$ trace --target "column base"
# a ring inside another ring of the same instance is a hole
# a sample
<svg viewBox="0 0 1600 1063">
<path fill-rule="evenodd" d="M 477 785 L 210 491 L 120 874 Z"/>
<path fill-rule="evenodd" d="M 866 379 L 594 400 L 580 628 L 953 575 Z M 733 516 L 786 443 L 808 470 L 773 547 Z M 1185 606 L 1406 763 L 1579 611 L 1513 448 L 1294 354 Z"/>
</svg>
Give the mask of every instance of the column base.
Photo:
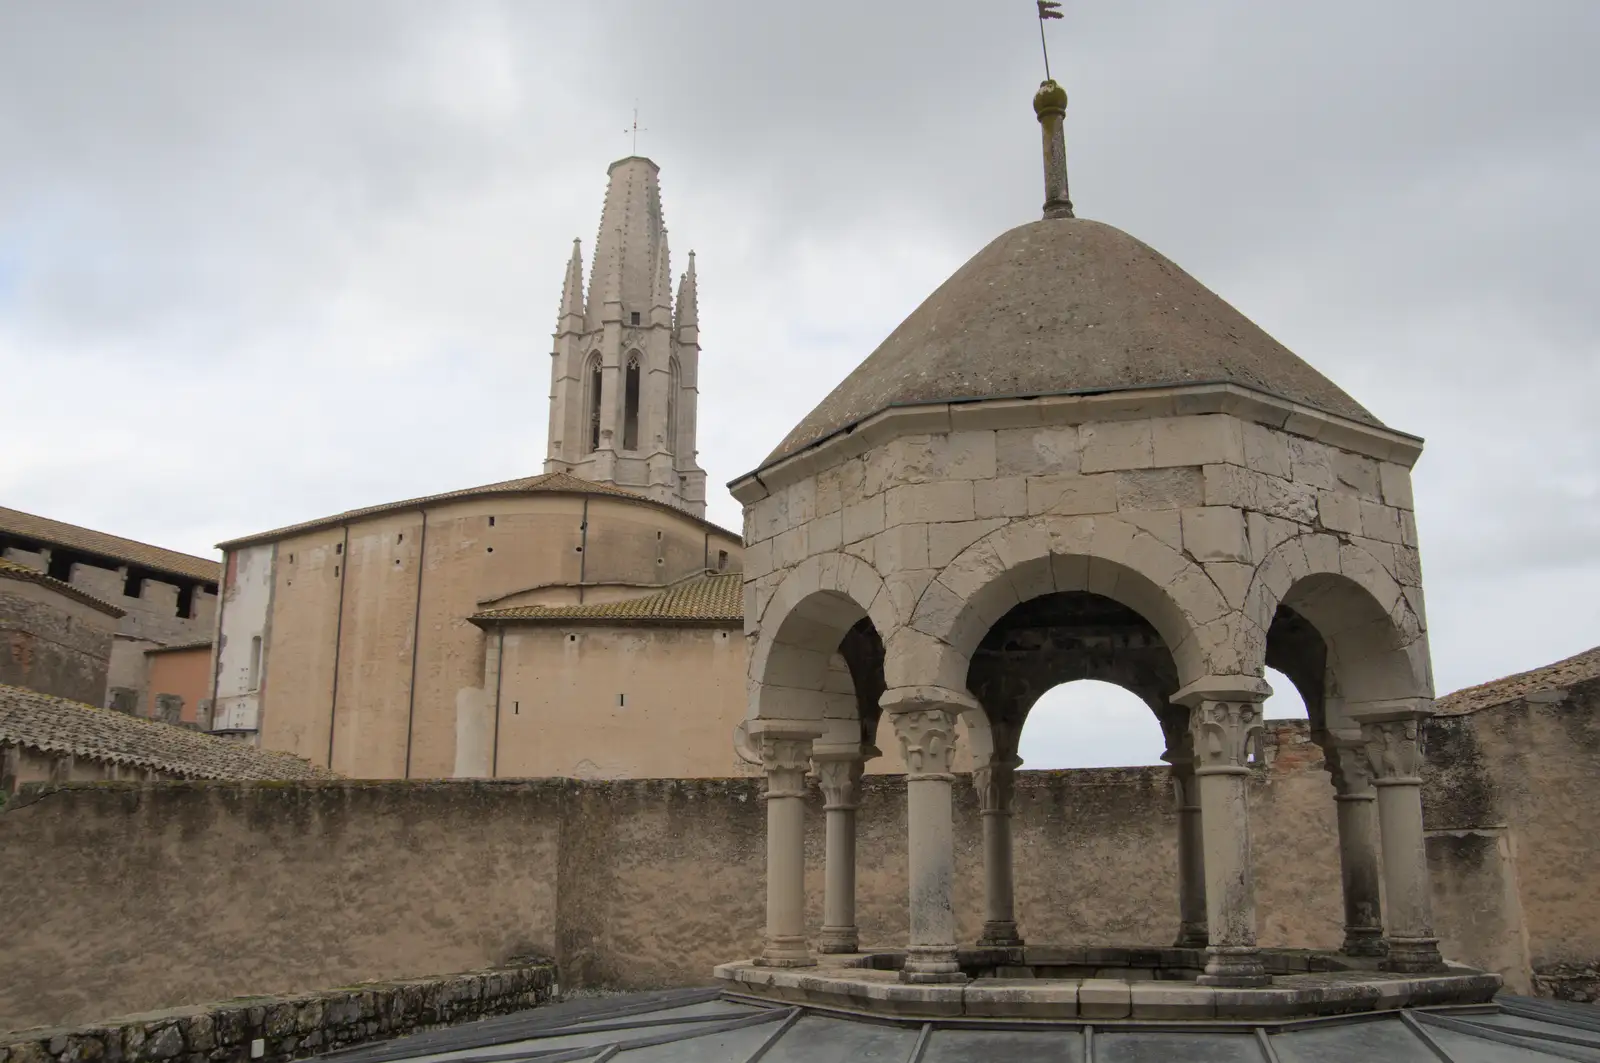
<svg viewBox="0 0 1600 1063">
<path fill-rule="evenodd" d="M 848 954 L 860 952 L 858 930 L 855 926 L 835 927 L 823 926 L 819 932 L 818 951 L 825 954 Z"/>
<path fill-rule="evenodd" d="M 1263 987 L 1272 985 L 1271 975 L 1266 974 L 1257 947 L 1244 947 L 1208 946 L 1208 960 L 1204 973 L 1197 977 L 1196 981 L 1199 985 L 1217 987 Z"/>
<path fill-rule="evenodd" d="M 768 937 L 761 955 L 754 961 L 756 965 L 768 967 L 798 968 L 816 966 L 816 961 L 809 951 L 807 940 L 803 937 Z"/>
<path fill-rule="evenodd" d="M 1382 927 L 1346 925 L 1344 942 L 1340 950 L 1343 954 L 1351 956 L 1376 957 L 1388 955 L 1388 947 L 1383 937 Z"/>
<path fill-rule="evenodd" d="M 1209 933 L 1207 923 L 1181 923 L 1179 932 L 1174 943 L 1174 947 L 1203 949 L 1209 947 Z"/>
<path fill-rule="evenodd" d="M 1014 921 L 990 921 L 985 923 L 981 934 L 976 943 L 979 947 L 992 948 L 990 947 L 1007 948 L 1021 947 L 1024 943 Z"/>
<path fill-rule="evenodd" d="M 1447 969 L 1438 948 L 1438 939 L 1430 937 L 1415 938 L 1403 937 L 1391 937 L 1387 939 L 1388 955 L 1383 964 L 1384 969 L 1392 972 L 1421 974 L 1442 972 Z"/>
<path fill-rule="evenodd" d="M 916 984 L 964 983 L 970 980 L 961 971 L 956 959 L 956 948 L 953 943 L 949 945 L 929 946 L 909 946 L 905 965 L 900 974 L 900 982 Z"/>
</svg>

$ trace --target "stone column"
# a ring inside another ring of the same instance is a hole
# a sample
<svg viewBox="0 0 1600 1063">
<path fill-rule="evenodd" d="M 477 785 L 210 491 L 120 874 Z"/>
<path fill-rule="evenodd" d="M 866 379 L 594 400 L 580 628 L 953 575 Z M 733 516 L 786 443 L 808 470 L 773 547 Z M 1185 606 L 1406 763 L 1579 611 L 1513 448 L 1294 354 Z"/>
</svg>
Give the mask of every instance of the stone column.
<svg viewBox="0 0 1600 1063">
<path fill-rule="evenodd" d="M 984 846 L 985 923 L 977 944 L 984 947 L 1018 948 L 1023 945 L 1015 920 L 1012 830 L 1012 809 L 1014 789 L 1014 771 L 1023 762 L 1012 753 L 995 753 L 985 765 L 974 768 L 971 778 L 979 800 Z"/>
<path fill-rule="evenodd" d="M 1380 866 L 1377 847 L 1376 795 L 1362 742 L 1330 734 L 1322 742 L 1335 791 L 1346 936 L 1341 951 L 1351 956 L 1382 956 L 1385 952 L 1380 897 Z"/>
<path fill-rule="evenodd" d="M 1412 713 L 1398 718 L 1361 720 L 1361 733 L 1376 790 L 1385 892 L 1388 957 L 1385 965 L 1388 970 L 1406 973 L 1427 973 L 1445 970 L 1431 924 L 1431 907 L 1421 802 L 1421 762 L 1420 725 L 1426 714 Z"/>
<path fill-rule="evenodd" d="M 1203 833 L 1199 791 L 1194 769 L 1193 742 L 1186 715 L 1163 719 L 1163 730 L 1167 733 L 1168 748 L 1161 758 L 1172 766 L 1170 774 L 1177 817 L 1178 891 L 1180 926 L 1174 945 L 1181 948 L 1205 948 L 1209 943 Z"/>
<path fill-rule="evenodd" d="M 967 696 L 931 686 L 886 691 L 881 704 L 890 715 L 907 765 L 907 802 L 910 939 L 901 981 L 913 983 L 966 982 L 957 963 L 952 895 L 953 863 L 952 782 L 951 764 L 954 747 L 956 717 L 975 703 Z"/>
<path fill-rule="evenodd" d="M 856 812 L 859 806 L 864 751 L 858 747 L 852 750 L 813 751 L 813 770 L 824 796 L 826 825 L 824 921 L 819 937 L 819 951 L 826 953 L 854 953 L 859 951 L 859 938 L 855 915 L 856 875 Z M 869 755 L 877 755 L 875 748 Z"/>
<path fill-rule="evenodd" d="M 767 812 L 767 923 L 764 948 L 756 963 L 766 966 L 787 967 L 815 966 L 815 960 L 810 953 L 804 933 L 804 823 L 805 775 L 810 759 L 812 736 L 768 729 L 758 736 L 760 756 L 767 776 L 766 802 Z"/>
<path fill-rule="evenodd" d="M 1270 985 L 1256 945 L 1255 910 L 1247 802 L 1247 748 L 1263 727 L 1260 702 L 1270 695 L 1270 688 L 1262 679 L 1240 676 L 1205 678 L 1179 692 L 1173 700 L 1190 706 L 1190 727 L 1201 810 L 1207 907 L 1208 959 L 1205 971 L 1197 980 L 1202 985 L 1240 987 Z"/>
</svg>

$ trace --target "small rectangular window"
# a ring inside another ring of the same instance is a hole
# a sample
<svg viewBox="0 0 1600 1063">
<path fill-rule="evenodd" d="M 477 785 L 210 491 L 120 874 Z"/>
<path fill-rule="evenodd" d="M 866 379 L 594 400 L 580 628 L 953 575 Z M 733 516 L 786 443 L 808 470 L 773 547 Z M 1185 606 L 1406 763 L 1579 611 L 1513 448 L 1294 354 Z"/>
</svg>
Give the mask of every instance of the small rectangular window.
<svg viewBox="0 0 1600 1063">
<path fill-rule="evenodd" d="M 494 527 L 496 523 L 496 518 L 493 516 L 489 516 L 488 520 L 488 524 L 490 527 Z"/>
<path fill-rule="evenodd" d="M 625 707 L 625 694 L 619 693 L 619 707 Z"/>
<path fill-rule="evenodd" d="M 719 550 L 717 568 L 719 572 L 726 570 L 728 561 L 728 552 L 724 550 Z"/>
<path fill-rule="evenodd" d="M 631 325 L 637 325 L 641 324 L 641 313 L 636 311 L 631 313 Z"/>
<path fill-rule="evenodd" d="M 343 542 L 335 544 L 335 549 L 336 555 L 342 554 Z"/>
<path fill-rule="evenodd" d="M 253 637 L 251 643 L 251 654 L 249 663 L 248 684 L 249 691 L 254 692 L 259 691 L 259 686 L 262 657 L 263 638 L 259 635 Z"/>
</svg>

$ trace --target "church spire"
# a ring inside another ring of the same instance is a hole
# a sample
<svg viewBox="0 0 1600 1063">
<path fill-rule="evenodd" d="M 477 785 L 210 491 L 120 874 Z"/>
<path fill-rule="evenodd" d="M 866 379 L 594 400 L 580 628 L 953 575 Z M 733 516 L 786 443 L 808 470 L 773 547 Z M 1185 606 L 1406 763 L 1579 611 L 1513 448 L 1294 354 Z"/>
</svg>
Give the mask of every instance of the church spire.
<svg viewBox="0 0 1600 1063">
<path fill-rule="evenodd" d="M 1040 86 L 1034 98 L 1033 106 L 1041 126 L 1046 197 L 1043 209 L 1044 219 L 1074 218 L 1073 207 L 1069 196 L 1064 137 L 1064 120 L 1067 104 L 1067 93 L 1055 80 L 1047 78 Z"/>
<path fill-rule="evenodd" d="M 658 167 L 649 159 L 630 155 L 611 164 L 597 242 L 594 250 L 587 311 L 588 324 L 592 329 L 611 314 L 619 314 L 623 324 L 649 322 L 663 228 L 663 216 L 659 190 Z"/>
<path fill-rule="evenodd" d="M 558 333 L 582 331 L 585 310 L 582 271 L 581 241 L 575 237 L 564 280 L 558 324 Z"/>
<path fill-rule="evenodd" d="M 698 344 L 697 284 L 695 270 L 695 252 L 690 250 L 687 270 L 681 278 L 677 297 L 675 326 L 678 342 L 682 344 Z"/>
</svg>

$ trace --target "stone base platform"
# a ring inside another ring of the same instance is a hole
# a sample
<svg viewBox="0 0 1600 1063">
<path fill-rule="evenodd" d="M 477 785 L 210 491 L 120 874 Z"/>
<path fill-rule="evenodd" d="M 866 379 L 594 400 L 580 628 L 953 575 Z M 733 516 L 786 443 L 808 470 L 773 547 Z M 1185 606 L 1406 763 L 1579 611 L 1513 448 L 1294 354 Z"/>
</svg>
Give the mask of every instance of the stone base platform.
<svg viewBox="0 0 1600 1063">
<path fill-rule="evenodd" d="M 1452 964 L 1436 975 L 1395 974 L 1381 970 L 1381 960 L 1313 950 L 1262 949 L 1262 959 L 1273 984 L 1258 989 L 1199 986 L 1194 980 L 1204 969 L 1205 953 L 1202 949 L 1027 946 L 1019 949 L 962 949 L 957 959 L 970 980 L 962 984 L 905 984 L 899 978 L 905 952 L 891 949 L 819 956 L 817 967 L 776 969 L 745 960 L 721 965 L 713 971 L 729 993 L 841 1012 L 929 1018 L 969 1017 L 1016 1020 L 1269 1021 L 1430 1006 L 1487 1004 L 1501 987 L 1500 976 Z"/>
</svg>

